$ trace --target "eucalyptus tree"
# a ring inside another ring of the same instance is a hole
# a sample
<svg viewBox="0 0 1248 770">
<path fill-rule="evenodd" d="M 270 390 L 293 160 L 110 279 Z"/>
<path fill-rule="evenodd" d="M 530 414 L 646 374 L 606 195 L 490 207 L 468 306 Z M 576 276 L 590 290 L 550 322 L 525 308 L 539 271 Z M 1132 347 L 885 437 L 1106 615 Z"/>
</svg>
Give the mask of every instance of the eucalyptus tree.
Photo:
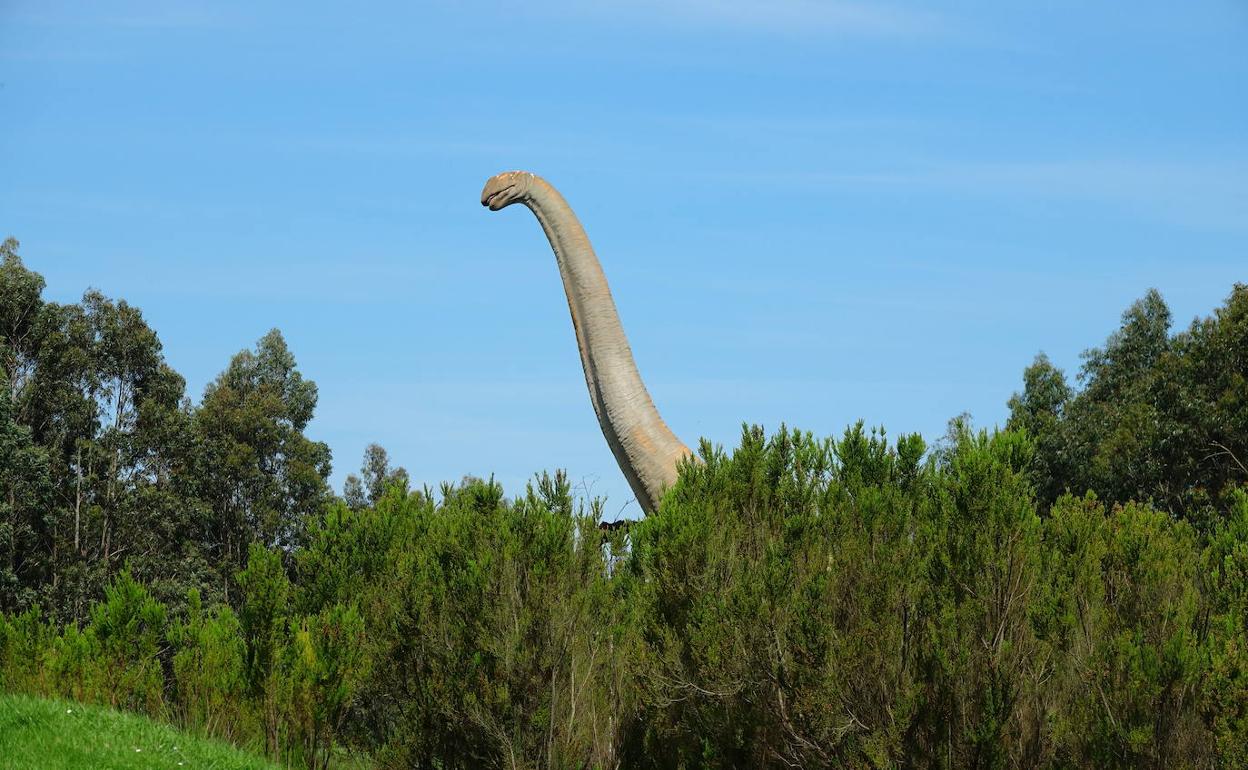
<svg viewBox="0 0 1248 770">
<path fill-rule="evenodd" d="M 317 400 L 316 383 L 303 378 L 280 331 L 273 329 L 259 340 L 254 350 L 242 350 L 207 388 L 202 402 L 193 418 L 200 443 L 199 466 L 196 471 L 202 497 L 212 509 L 210 545 L 225 574 L 246 564 L 249 542 L 289 550 L 300 542 L 309 521 L 331 497 L 327 483 L 330 468 L 330 451 L 326 444 L 308 439 L 303 432 L 313 416 Z"/>
<path fill-rule="evenodd" d="M 7 420 L 15 425 L 8 434 L 27 437 L 39 460 L 10 465 L 7 508 L 16 517 L 18 489 L 41 489 L 38 514 L 29 514 L 26 529 L 33 539 L 23 547 L 25 563 L 40 566 L 23 570 L 23 590 L 34 591 L 61 614 L 81 621 L 86 603 L 99 596 L 105 582 L 126 562 L 134 562 L 135 573 L 165 596 L 185 593 L 188 569 L 181 557 L 195 550 L 194 511 L 181 470 L 188 466 L 193 447 L 183 379 L 166 364 L 159 338 L 136 307 L 89 289 L 78 303 L 60 304 L 43 300 L 44 278 L 22 266 L 15 239 L 4 242 L 0 277 L 0 371 L 4 372 Z M 171 588 L 164 583 L 181 574 Z"/>
<path fill-rule="evenodd" d="M 365 450 L 359 476 L 350 473 L 344 483 L 343 499 L 349 507 L 356 510 L 375 505 L 390 486 L 397 484 L 406 492 L 410 483 L 408 472 L 402 467 L 391 467 L 387 451 L 380 444 L 370 443 Z"/>
<path fill-rule="evenodd" d="M 1032 468 L 1041 502 L 1051 505 L 1065 490 L 1078 494 L 1090 489 L 1108 502 L 1151 501 L 1207 531 L 1232 508 L 1234 490 L 1248 487 L 1248 285 L 1236 284 L 1225 303 L 1210 316 L 1195 319 L 1187 329 L 1171 335 L 1171 312 L 1155 289 L 1126 309 L 1120 326 L 1102 346 L 1087 350 L 1078 377 L 1083 389 L 1073 391 L 1062 373 L 1042 355 L 1024 373 L 1024 390 L 1010 399 L 1010 427 L 1025 430 L 1036 442 Z"/>
<path fill-rule="evenodd" d="M 33 442 L 29 428 L 13 419 L 13 398 L 8 390 L 0 391 L 0 612 L 18 612 L 26 609 L 37 600 L 36 587 L 47 581 L 53 567 L 46 546 L 50 488 L 46 471 L 46 459 L 42 450 Z"/>
</svg>

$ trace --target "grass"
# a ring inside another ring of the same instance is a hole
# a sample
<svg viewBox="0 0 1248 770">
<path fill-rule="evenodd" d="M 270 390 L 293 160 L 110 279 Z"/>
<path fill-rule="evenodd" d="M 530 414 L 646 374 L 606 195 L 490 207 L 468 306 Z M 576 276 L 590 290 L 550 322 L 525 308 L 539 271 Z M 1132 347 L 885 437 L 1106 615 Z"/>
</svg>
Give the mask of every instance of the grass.
<svg viewBox="0 0 1248 770">
<path fill-rule="evenodd" d="M 192 737 L 173 728 L 139 716 L 100 707 L 20 695 L 0 694 L 0 770 L 52 770 L 88 768 L 119 770 L 137 770 L 173 768 L 225 770 L 277 770 L 277 766 L 218 741 Z"/>
</svg>

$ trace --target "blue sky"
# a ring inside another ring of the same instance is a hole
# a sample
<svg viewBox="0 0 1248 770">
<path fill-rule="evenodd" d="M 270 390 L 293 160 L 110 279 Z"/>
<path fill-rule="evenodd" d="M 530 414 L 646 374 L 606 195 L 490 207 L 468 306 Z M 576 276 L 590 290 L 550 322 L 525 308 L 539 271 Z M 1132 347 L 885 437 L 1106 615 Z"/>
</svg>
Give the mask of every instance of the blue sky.
<svg viewBox="0 0 1248 770">
<path fill-rule="evenodd" d="M 48 297 L 72 302 L 90 285 L 142 307 L 195 400 L 233 354 L 278 326 L 321 395 L 311 434 L 333 448 L 336 489 L 370 442 L 378 442 L 421 483 L 492 473 L 513 493 L 537 470 L 565 467 L 581 492 L 608 496 L 607 516 L 638 514 L 592 415 L 554 260 L 534 218 L 519 206 L 491 215 L 477 203 L 483 180 L 502 169 L 531 169 L 558 185 L 581 217 L 602 260 L 644 378 L 666 419 L 681 438 L 735 445 L 741 423 L 788 424 L 832 435 L 857 419 L 936 439 L 950 417 L 968 410 L 982 426 L 1002 422 L 1023 369 L 1041 349 L 1073 375 L 1082 350 L 1103 341 L 1129 303 L 1156 286 L 1182 325 L 1210 312 L 1248 271 L 1248 6 L 1240 0 L 1169 3 L 865 3 L 721 0 L 489 3 L 0 2 L 0 234 L 19 237 L 27 264 L 48 278 Z"/>
</svg>

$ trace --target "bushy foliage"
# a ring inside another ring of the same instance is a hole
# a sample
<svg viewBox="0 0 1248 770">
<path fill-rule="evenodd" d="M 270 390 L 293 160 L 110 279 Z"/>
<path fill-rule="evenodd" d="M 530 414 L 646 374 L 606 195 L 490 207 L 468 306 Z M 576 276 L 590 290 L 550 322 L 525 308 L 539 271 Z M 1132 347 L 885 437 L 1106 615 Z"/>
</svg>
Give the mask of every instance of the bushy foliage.
<svg viewBox="0 0 1248 770">
<path fill-rule="evenodd" d="M 355 602 L 365 620 L 371 664 L 350 729 L 352 742 L 374 749 L 383 766 L 434 766 L 438 767 L 611 765 L 621 721 L 614 712 L 623 686 L 621 630 L 600 534 L 592 515 L 574 507 L 567 479 L 543 475 L 515 502 L 507 501 L 497 483 L 472 479 L 444 488 L 440 503 L 395 483 L 373 509 L 334 508 L 298 562 L 306 610 L 320 612 L 332 602 Z"/>
<path fill-rule="evenodd" d="M 48 673 L 45 669 L 46 662 L 45 653 L 57 637 L 59 629 L 53 624 L 46 621 L 39 607 L 33 607 L 15 616 L 0 615 L 0 688 L 14 692 L 42 692 L 48 685 Z"/>
<path fill-rule="evenodd" d="M 162 706 L 163 674 L 159 653 L 163 647 L 167 615 L 167 608 L 152 597 L 148 591 L 134 580 L 128 571 L 123 571 L 106 590 L 106 599 L 93 608 L 90 622 L 82 635 L 90 663 L 97 667 L 100 696 L 107 699 L 110 706 L 159 715 Z"/>
<path fill-rule="evenodd" d="M 311 768 L 328 768 L 336 739 L 358 694 L 359 685 L 368 673 L 364 622 L 356 609 L 339 603 L 313 616 L 301 619 L 292 629 L 288 666 L 291 680 L 290 715 L 294 716 L 293 737 Z"/>
<path fill-rule="evenodd" d="M 440 501 L 396 483 L 369 509 L 335 506 L 313 530 L 290 579 L 277 552 L 255 547 L 238 579 L 242 610 L 206 609 L 194 593 L 175 619 L 123 571 L 84 629 L 49 627 L 34 613 L 6 617 L 0 628 L 0 669 L 9 687 L 119 703 L 266 750 L 273 758 L 327 768 L 341 746 L 369 756 L 380 767 L 791 767 L 1204 767 L 1237 763 L 1247 740 L 1248 495 L 1237 495 L 1232 515 L 1206 540 L 1191 525 L 1142 504 L 1107 507 L 1094 496 L 1064 496 L 1041 516 L 1028 483 L 1033 447 L 1024 433 L 977 431 L 956 420 L 948 436 L 930 452 L 918 436 L 887 437 L 856 426 L 834 441 L 783 429 L 771 438 L 751 427 L 732 456 L 706 445 L 656 513 L 620 535 L 600 532 L 595 511 L 574 505 L 565 478 L 542 476 L 514 502 L 493 482 L 473 480 L 444 488 Z"/>
<path fill-rule="evenodd" d="M 732 454 L 704 443 L 655 513 L 623 530 L 599 527 L 600 505 L 573 500 L 565 474 L 540 475 L 514 500 L 490 479 L 411 490 L 408 474 L 373 444 L 338 501 L 328 494 L 329 449 L 303 436 L 317 397 L 276 330 L 236 357 L 194 408 L 137 309 L 90 291 L 73 306 L 42 301 L 43 279 L 23 267 L 9 240 L 0 252 L 0 688 L 121 706 L 246 746 L 288 765 L 325 769 L 356 761 L 382 768 L 686 768 L 749 767 L 1210 768 L 1248 765 L 1248 287 L 1237 286 L 1223 309 L 1171 337 L 1169 311 L 1154 292 L 1132 307 L 1105 346 L 1088 352 L 1077 393 L 1043 356 L 1026 373 L 1005 431 L 976 430 L 962 417 L 936 445 L 855 425 L 834 440 L 749 426 Z"/>
<path fill-rule="evenodd" d="M 204 609 L 199 591 L 192 589 L 188 596 L 186 618 L 174 619 L 168 635 L 172 650 L 172 700 L 176 707 L 176 718 L 179 724 L 206 734 L 234 740 L 240 739 L 246 734 L 240 729 L 245 721 L 243 706 L 245 702 L 245 641 L 238 616 L 227 606 L 217 605 L 211 610 Z"/>
<path fill-rule="evenodd" d="M 643 691 L 631 762 L 655 766 L 1159 767 L 1202 766 L 1215 760 L 1213 735 L 1224 729 L 1223 747 L 1248 738 L 1200 700 L 1229 687 L 1207 664 L 1213 648 L 1201 620 L 1220 595 L 1202 592 L 1197 572 L 1202 555 L 1191 527 L 1138 504 L 1107 511 L 1096 499 L 1062 498 L 1049 517 L 1038 516 L 1026 480 L 1032 448 L 1022 434 L 975 432 L 956 422 L 946 443 L 917 466 L 922 444 L 903 436 L 894 446 L 857 428 L 835 442 L 783 431 L 769 441 L 749 430 L 733 458 L 704 448 L 704 463 L 687 468 L 659 514 L 634 527 L 633 580 L 644 614 L 642 653 L 636 660 Z M 1242 709 L 1242 692 L 1227 697 Z"/>
</svg>

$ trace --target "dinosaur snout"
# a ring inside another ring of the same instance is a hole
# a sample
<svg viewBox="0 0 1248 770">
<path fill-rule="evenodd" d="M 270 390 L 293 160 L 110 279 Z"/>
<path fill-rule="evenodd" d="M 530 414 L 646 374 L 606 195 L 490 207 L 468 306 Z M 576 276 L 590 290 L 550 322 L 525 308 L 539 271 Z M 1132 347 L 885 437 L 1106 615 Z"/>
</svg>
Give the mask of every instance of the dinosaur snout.
<svg viewBox="0 0 1248 770">
<path fill-rule="evenodd" d="M 525 177 L 531 176 L 523 172 L 505 172 L 492 177 L 486 182 L 481 195 L 481 204 L 496 212 L 521 198 L 526 188 Z"/>
<path fill-rule="evenodd" d="M 488 184 L 486 188 L 483 192 L 481 200 L 482 205 L 488 207 L 492 210 L 497 211 L 509 204 L 512 200 L 510 194 L 515 187 L 510 185 L 505 187 L 492 189 Z"/>
</svg>

